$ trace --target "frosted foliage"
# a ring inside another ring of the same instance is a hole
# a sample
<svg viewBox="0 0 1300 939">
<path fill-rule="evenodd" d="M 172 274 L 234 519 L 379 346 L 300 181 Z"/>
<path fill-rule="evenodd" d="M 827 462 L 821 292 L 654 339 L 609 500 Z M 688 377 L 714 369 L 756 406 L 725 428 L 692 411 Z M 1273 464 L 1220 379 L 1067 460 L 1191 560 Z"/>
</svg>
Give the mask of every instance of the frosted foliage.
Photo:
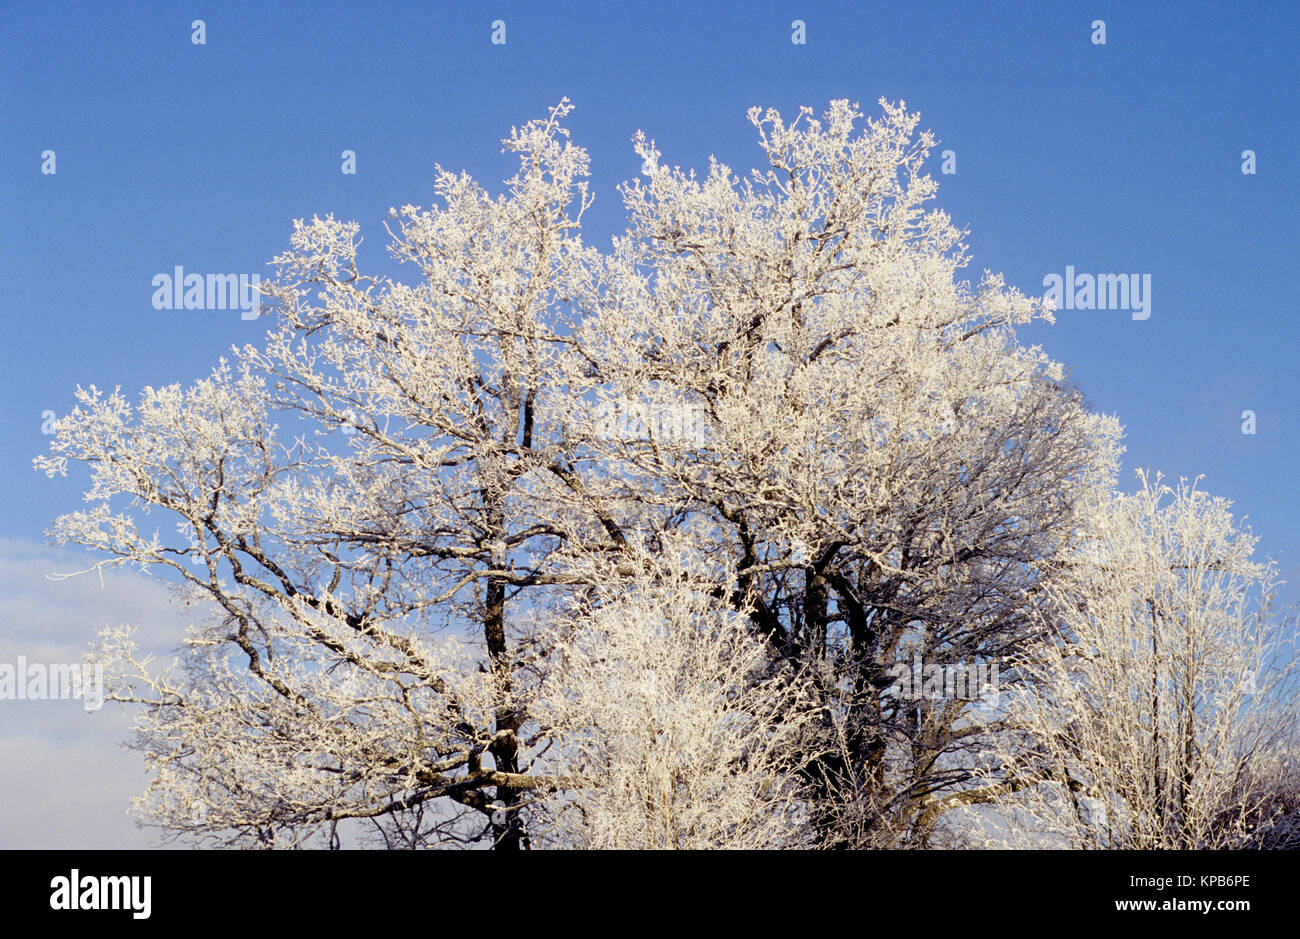
<svg viewBox="0 0 1300 939">
<path fill-rule="evenodd" d="M 541 806 L 547 840 L 569 847 L 639 849 L 766 848 L 810 845 L 812 833 L 794 770 L 810 756 L 804 748 L 813 720 L 811 687 L 786 671 L 772 673 L 767 652 L 739 613 L 720 608 L 682 568 L 648 567 L 618 589 L 596 588 L 557 623 L 562 645 L 533 712 L 555 741 L 555 772 L 585 779 L 583 786 L 550 795 Z"/>
<path fill-rule="evenodd" d="M 1008 707 L 1008 731 L 990 760 L 1015 769 L 1002 773 L 1004 812 L 1012 822 L 991 839 L 997 845 L 1053 844 L 1077 848 L 1190 849 L 1300 846 L 1300 791 L 1297 787 L 1296 677 L 1293 639 L 1270 613 L 1275 566 L 1252 559 L 1256 540 L 1230 513 L 1229 504 L 1182 480 L 1175 488 L 1142 474 L 1142 488 L 1132 495 L 1115 495 L 1092 506 L 1090 538 L 1075 555 L 1062 560 L 1049 590 L 1057 616 L 1042 641 L 1024 650 L 1023 667 L 1034 680 L 1035 693 L 1016 696 Z"/>
<path fill-rule="evenodd" d="M 36 465 L 49 475 L 88 471 L 87 505 L 56 520 L 53 537 L 97 552 L 97 565 L 133 565 L 173 585 L 194 621 L 171 666 L 135 648 L 129 626 L 102 635 L 112 694 L 139 716 L 132 744 L 147 756 L 152 780 L 138 804 L 142 820 L 184 840 L 263 846 L 374 844 L 382 846 L 924 846 L 948 809 L 989 790 L 987 755 L 1009 728 L 965 701 L 905 701 L 890 690 L 889 669 L 918 655 L 937 661 L 1000 660 L 1030 646 L 1061 608 L 1062 571 L 1094 541 L 1121 451 L 1119 422 L 1091 412 L 1054 362 L 1015 331 L 1052 314 L 990 272 L 965 280 L 965 235 L 927 204 L 937 185 L 922 169 L 934 141 L 900 102 L 869 119 L 841 100 L 820 117 L 751 110 L 761 167 L 742 176 L 714 160 L 702 177 L 673 165 L 640 133 L 631 146 L 649 172 L 620 188 L 627 227 L 604 251 L 583 243 L 580 228 L 592 203 L 587 152 L 569 140 L 565 100 L 502 141 L 516 169 L 498 193 L 439 166 L 431 206 L 393 208 L 386 224 L 395 279 L 364 253 L 359 225 L 329 217 L 298 221 L 263 290 L 272 325 L 261 342 L 237 348 L 203 380 L 139 393 L 82 388 Z M 1003 671 L 1028 693 L 1037 672 Z M 1105 543 L 1132 538 L 1120 518 Z"/>
</svg>

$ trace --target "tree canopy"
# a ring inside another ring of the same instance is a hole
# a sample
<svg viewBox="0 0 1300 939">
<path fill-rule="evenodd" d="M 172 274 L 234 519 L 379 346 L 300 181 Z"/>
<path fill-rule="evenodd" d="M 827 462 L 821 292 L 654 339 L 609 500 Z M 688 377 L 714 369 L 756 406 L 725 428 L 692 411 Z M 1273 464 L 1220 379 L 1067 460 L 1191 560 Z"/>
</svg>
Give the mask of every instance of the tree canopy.
<svg viewBox="0 0 1300 939">
<path fill-rule="evenodd" d="M 1134 597 L 1135 581 L 1113 582 L 1076 561 L 1101 544 L 1155 570 L 1170 556 L 1132 519 L 1102 512 L 1116 491 L 1121 429 L 1115 417 L 1093 413 L 1054 360 L 1017 339 L 1017 328 L 1053 314 L 991 273 L 965 281 L 965 235 L 929 203 L 937 185 L 922 169 L 935 140 L 903 106 L 882 101 L 876 118 L 835 100 L 821 118 L 751 109 L 762 161 L 744 176 L 713 160 L 704 176 L 663 164 L 653 140 L 633 139 L 645 173 L 621 187 L 627 229 L 603 251 L 581 241 L 582 217 L 591 205 L 587 152 L 569 140 L 566 100 L 504 140 L 519 169 L 494 196 L 467 175 L 437 168 L 434 206 L 391 209 L 389 253 L 413 272 L 409 283 L 360 269 L 358 225 L 328 217 L 299 220 L 264 292 L 274 320 L 262 343 L 238 348 L 192 387 L 145 388 L 137 398 L 85 388 L 36 465 L 48 474 L 89 466 L 88 508 L 60 517 L 52 534 L 173 582 L 197 617 L 174 668 L 156 670 L 123 627 L 101 637 L 116 699 L 140 706 L 135 740 L 154 774 L 139 807 L 148 822 L 197 841 L 274 847 L 355 840 L 387 846 L 928 846 L 945 831 L 939 820 L 1042 783 L 1016 754 L 1062 752 L 1061 717 L 899 695 L 891 672 L 899 663 L 1005 661 L 1000 680 L 1012 701 L 1033 700 L 1059 676 L 1026 652 L 1080 639 L 1080 613 Z M 1239 598 L 1169 584 L 1168 594 L 1215 611 Z M 1230 516 L 1206 519 L 1215 538 L 1233 534 Z"/>
</svg>

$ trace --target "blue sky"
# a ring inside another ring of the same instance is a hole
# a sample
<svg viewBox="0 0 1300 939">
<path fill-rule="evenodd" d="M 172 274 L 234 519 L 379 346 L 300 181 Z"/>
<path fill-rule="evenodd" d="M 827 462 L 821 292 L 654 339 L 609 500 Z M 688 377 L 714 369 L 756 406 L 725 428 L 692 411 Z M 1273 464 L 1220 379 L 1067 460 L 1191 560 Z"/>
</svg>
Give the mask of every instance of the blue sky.
<svg viewBox="0 0 1300 939">
<path fill-rule="evenodd" d="M 77 383 L 125 390 L 199 378 L 232 344 L 257 341 L 266 325 L 229 311 L 154 310 L 152 277 L 170 271 L 269 273 L 266 262 L 286 247 L 293 219 L 326 213 L 360 222 L 370 263 L 384 264 L 382 222 L 390 205 L 429 204 L 435 161 L 494 187 L 513 170 L 499 140 L 565 95 L 577 105 L 567 124 L 592 155 L 595 202 L 585 237 L 602 246 L 623 225 L 616 184 L 640 170 L 628 138 L 640 127 L 655 139 L 667 163 L 705 169 L 710 153 L 742 172 L 760 155 L 745 113 L 751 105 L 822 109 L 831 98 L 852 98 L 871 114 L 879 97 L 905 101 L 940 139 L 930 171 L 941 181 L 938 204 L 970 231 L 971 277 L 988 267 L 1028 293 L 1043 294 L 1043 276 L 1064 271 L 1150 274 L 1151 317 L 1140 322 L 1121 310 L 1074 310 L 1023 335 L 1066 364 L 1098 410 L 1117 413 L 1127 428 L 1124 483 L 1142 465 L 1173 476 L 1205 474 L 1204 488 L 1232 499 L 1292 582 L 1284 597 L 1300 597 L 1300 501 L 1295 498 L 1298 321 L 1296 51 L 1300 46 L 1300 7 L 1295 4 L 1149 3 L 547 3 L 204 3 L 30 4 L 7 10 L 0 31 L 0 258 L 4 273 L 3 410 L 9 445 L 0 450 L 0 540 L 31 553 L 56 514 L 78 508 L 85 478 L 47 481 L 30 463 L 44 448 L 42 411 L 67 412 Z M 939 151 L 955 151 L 957 173 L 940 175 Z M 339 172 L 344 149 L 356 152 L 356 175 Z M 1257 434 L 1240 432 L 1245 409 L 1257 414 Z M 190 41 L 195 18 L 205 20 L 206 45 Z M 505 45 L 489 41 L 496 18 L 506 22 Z M 806 23 L 806 45 L 790 42 L 795 19 Z M 1241 173 L 1245 149 L 1256 151 L 1257 173 Z M 56 174 L 40 172 L 45 150 L 55 151 Z M 1106 21 L 1106 44 L 1091 42 L 1096 19 Z"/>
</svg>

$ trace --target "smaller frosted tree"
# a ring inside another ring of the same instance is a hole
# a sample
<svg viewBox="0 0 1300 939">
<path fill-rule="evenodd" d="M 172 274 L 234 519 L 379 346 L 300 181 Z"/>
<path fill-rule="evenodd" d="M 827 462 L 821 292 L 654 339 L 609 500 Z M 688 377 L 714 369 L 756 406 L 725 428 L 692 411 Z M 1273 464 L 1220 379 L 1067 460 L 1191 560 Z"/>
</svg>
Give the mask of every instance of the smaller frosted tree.
<svg viewBox="0 0 1300 939">
<path fill-rule="evenodd" d="M 554 742 L 547 771 L 585 779 L 584 785 L 546 795 L 537 806 L 543 840 L 576 848 L 678 849 L 799 847 L 814 840 L 796 770 L 812 756 L 804 750 L 816 715 L 808 685 L 785 666 L 774 667 L 765 641 L 755 635 L 745 613 L 719 601 L 698 573 L 699 564 L 673 551 L 645 562 L 627 581 L 593 575 L 593 588 L 565 609 L 549 674 L 534 703 L 533 714 Z"/>
<path fill-rule="evenodd" d="M 1010 827 L 994 836 L 999 843 L 1116 849 L 1225 849 L 1285 843 L 1296 818 L 1297 722 L 1294 641 L 1271 610 L 1275 566 L 1251 560 L 1256 539 L 1233 519 L 1227 503 L 1182 482 L 1174 489 L 1143 473 L 1137 493 L 1100 500 L 1092 513 L 1090 540 L 1077 555 L 1060 563 L 1048 591 L 1055 618 L 1019 664 L 1032 680 L 1033 691 L 1011 698 L 1007 734 L 988 764 L 998 775 L 982 793 L 990 801 L 1000 801 Z"/>
</svg>

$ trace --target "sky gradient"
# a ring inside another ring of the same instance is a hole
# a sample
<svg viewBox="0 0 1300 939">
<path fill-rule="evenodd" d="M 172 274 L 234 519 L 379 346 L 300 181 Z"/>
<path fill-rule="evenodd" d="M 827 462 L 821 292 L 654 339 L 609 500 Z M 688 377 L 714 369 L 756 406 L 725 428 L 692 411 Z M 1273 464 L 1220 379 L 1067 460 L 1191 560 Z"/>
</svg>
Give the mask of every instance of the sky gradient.
<svg viewBox="0 0 1300 939">
<path fill-rule="evenodd" d="M 936 203 L 970 232 L 971 278 L 988 268 L 1028 294 L 1042 295 L 1044 276 L 1074 271 L 1150 275 L 1150 318 L 1136 321 L 1126 310 L 1061 310 L 1057 322 L 1021 332 L 1069 368 L 1096 410 L 1117 414 L 1126 428 L 1123 486 L 1131 490 L 1137 466 L 1204 480 L 1201 487 L 1232 500 L 1288 580 L 1284 601 L 1300 599 L 1300 508 L 1296 299 L 1299 135 L 1296 116 L 1300 4 L 938 3 L 435 3 L 270 5 L 206 1 L 198 6 L 39 3 L 8 10 L 0 29 L 0 253 L 4 424 L 9 445 L 0 450 L 0 581 L 8 622 L 0 624 L 0 661 L 34 628 L 14 621 L 38 598 L 63 612 L 41 618 L 56 644 L 88 642 L 105 612 L 68 586 L 27 583 L 53 518 L 80 507 L 85 476 L 46 480 L 30 462 L 46 448 L 42 412 L 67 413 L 77 384 L 125 391 L 202 378 L 231 345 L 258 341 L 267 325 L 232 311 L 154 309 L 152 278 L 174 270 L 269 275 L 268 261 L 287 247 L 293 219 L 330 214 L 362 224 L 364 262 L 388 269 L 382 223 L 390 206 L 431 202 L 434 164 L 471 174 L 494 193 L 514 168 L 499 141 L 566 95 L 577 106 L 566 125 L 591 155 L 595 204 L 584 223 L 586 241 L 604 247 L 624 223 L 616 185 L 640 170 L 629 139 L 640 128 L 656 140 L 664 162 L 706 171 L 710 153 L 743 175 L 761 155 L 745 113 L 753 104 L 793 112 L 847 97 L 872 116 L 878 97 L 904 101 L 939 138 L 929 170 L 941 183 Z M 143 585 L 136 605 L 165 636 L 166 611 Z M 356 174 L 341 173 L 343 150 L 356 152 Z M 1242 411 L 1256 412 L 1256 434 L 1242 434 Z M 957 172 L 941 174 L 942 151 L 953 150 Z M 192 20 L 204 20 L 206 44 L 192 43 Z M 0 751 L 13 751 L 16 730 L 0 730 Z M 493 20 L 505 21 L 505 44 L 492 44 Z M 1256 173 L 1242 173 L 1243 150 L 1255 151 Z M 1093 43 L 1094 20 L 1105 20 L 1106 44 Z M 806 43 L 792 43 L 793 20 L 805 23 Z M 96 837 L 128 831 L 117 816 Z M 41 172 L 53 150 L 56 173 Z"/>
</svg>

